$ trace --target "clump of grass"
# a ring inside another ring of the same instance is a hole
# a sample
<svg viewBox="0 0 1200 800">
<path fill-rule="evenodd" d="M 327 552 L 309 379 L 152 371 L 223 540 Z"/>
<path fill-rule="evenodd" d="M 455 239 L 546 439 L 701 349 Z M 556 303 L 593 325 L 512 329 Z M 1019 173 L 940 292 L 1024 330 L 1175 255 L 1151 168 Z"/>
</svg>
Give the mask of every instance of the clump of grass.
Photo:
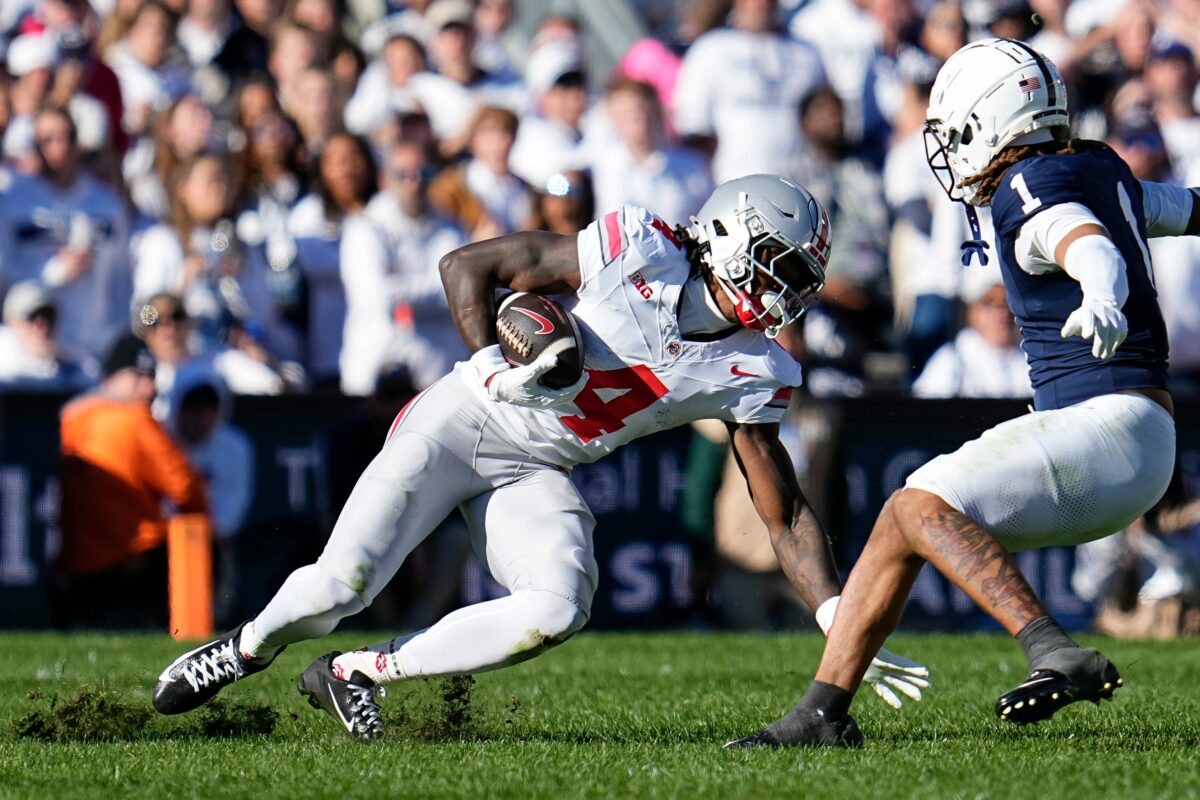
<svg viewBox="0 0 1200 800">
<path fill-rule="evenodd" d="M 40 689 L 26 693 L 27 700 L 46 702 L 7 724 L 8 733 L 15 738 L 27 738 L 50 742 L 101 741 L 127 741 L 188 736 L 211 738 L 228 738 L 272 734 L 278 720 L 278 712 L 266 705 L 213 699 L 195 714 L 163 721 L 142 701 L 136 700 L 121 692 L 88 684 L 64 699 L 54 694 L 47 697 Z"/>
<path fill-rule="evenodd" d="M 427 680 L 412 684 L 412 689 L 401 696 L 385 701 L 384 712 L 385 730 L 390 738 L 423 740 L 432 742 L 475 739 L 481 736 L 479 721 L 472 700 L 475 688 L 475 678 L 469 674 L 434 680 Z"/>
<path fill-rule="evenodd" d="M 33 710 L 9 724 L 10 733 L 19 738 L 31 738 L 54 742 L 77 741 L 128 741 L 143 737 L 152 713 L 150 708 L 130 701 L 120 693 L 104 689 L 95 685 L 87 685 L 65 699 L 50 697 L 48 705 Z M 27 696 L 32 700 L 42 700 L 41 693 L 32 692 Z"/>
</svg>

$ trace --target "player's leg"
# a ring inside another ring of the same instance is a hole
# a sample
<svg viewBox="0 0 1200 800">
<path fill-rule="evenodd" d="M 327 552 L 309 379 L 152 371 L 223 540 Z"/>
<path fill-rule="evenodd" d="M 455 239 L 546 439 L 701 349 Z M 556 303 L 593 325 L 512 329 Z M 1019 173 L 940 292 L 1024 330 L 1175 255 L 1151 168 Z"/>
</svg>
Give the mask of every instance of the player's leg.
<svg viewBox="0 0 1200 800">
<path fill-rule="evenodd" d="M 1084 542 L 1125 526 L 1157 501 L 1168 483 L 1174 459 L 1174 425 L 1166 411 L 1141 396 L 1109 395 L 1066 409 L 1021 417 L 998 426 L 954 453 L 934 459 L 911 476 L 907 487 L 888 503 L 845 588 L 814 685 L 790 715 L 793 723 L 774 732 L 787 743 L 824 744 L 802 725 L 817 710 L 823 718 L 843 716 L 875 652 L 898 622 L 905 598 L 923 560 L 929 560 L 1019 639 L 1030 661 L 1031 678 L 999 700 L 996 713 L 1011 721 L 1032 722 L 1044 719 L 1069 702 L 1109 697 L 1120 681 L 1115 668 L 1096 651 L 1078 647 L 1046 613 L 1004 545 L 1017 549 Z"/>
<path fill-rule="evenodd" d="M 475 673 L 497 669 L 523 662 L 566 640 L 587 622 L 598 574 L 592 547 L 593 516 L 565 474 L 553 469 L 537 469 L 516 481 L 467 501 L 463 507 L 477 552 L 497 581 L 512 592 L 509 596 L 456 610 L 427 629 L 336 658 L 336 666 L 346 674 L 356 669 L 378 683 L 422 677 Z"/>
<path fill-rule="evenodd" d="M 180 713 L 197 707 L 230 683 L 264 668 L 286 644 L 327 634 L 340 620 L 363 609 L 390 579 L 410 552 L 463 500 L 487 487 L 469 463 L 475 437 L 466 415 L 455 409 L 453 386 L 437 385 L 420 401 L 361 476 L 349 498 L 318 561 L 293 573 L 255 620 L 178 658 L 162 673 L 154 693 L 155 706 L 161 713 Z M 423 431 L 437 431 L 437 440 Z"/>
</svg>

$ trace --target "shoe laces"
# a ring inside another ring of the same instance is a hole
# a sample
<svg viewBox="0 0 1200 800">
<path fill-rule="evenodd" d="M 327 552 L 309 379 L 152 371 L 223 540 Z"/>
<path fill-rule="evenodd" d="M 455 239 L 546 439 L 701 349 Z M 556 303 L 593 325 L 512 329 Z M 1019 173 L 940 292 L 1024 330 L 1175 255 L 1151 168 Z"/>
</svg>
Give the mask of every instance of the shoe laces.
<svg viewBox="0 0 1200 800">
<path fill-rule="evenodd" d="M 182 666 L 182 674 L 193 690 L 197 692 L 211 683 L 237 680 L 245 674 L 241 662 L 234 651 L 234 643 L 231 639 L 215 646 L 206 652 L 196 654 Z"/>
<path fill-rule="evenodd" d="M 377 699 L 386 695 L 385 689 L 380 686 L 362 686 L 355 684 L 350 684 L 347 689 L 350 696 L 350 707 L 353 723 L 359 734 L 365 737 L 370 738 L 381 734 L 383 730 L 380 707 Z"/>
</svg>

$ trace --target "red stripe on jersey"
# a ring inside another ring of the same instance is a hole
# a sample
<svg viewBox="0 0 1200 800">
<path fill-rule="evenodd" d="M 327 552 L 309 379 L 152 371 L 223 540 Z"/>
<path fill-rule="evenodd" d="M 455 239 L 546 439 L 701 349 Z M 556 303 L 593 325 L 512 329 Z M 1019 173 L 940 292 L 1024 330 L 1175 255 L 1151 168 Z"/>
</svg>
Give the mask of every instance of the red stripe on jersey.
<svg viewBox="0 0 1200 800">
<path fill-rule="evenodd" d="M 772 402 L 778 401 L 785 402 L 790 402 L 793 395 L 793 389 L 789 387 L 785 387 L 778 390 L 772 397 Z"/>
<path fill-rule="evenodd" d="M 414 404 L 425 392 L 424 389 L 409 400 L 403 407 L 395 418 L 388 432 L 385 442 L 389 441 L 401 423 L 410 411 Z"/>
<path fill-rule="evenodd" d="M 607 258 L 610 262 L 618 257 L 624 251 L 624 243 L 622 239 L 622 233 L 618 215 L 618 212 L 611 212 L 605 216 L 603 221 L 607 236 L 607 247 L 608 251 Z"/>
</svg>

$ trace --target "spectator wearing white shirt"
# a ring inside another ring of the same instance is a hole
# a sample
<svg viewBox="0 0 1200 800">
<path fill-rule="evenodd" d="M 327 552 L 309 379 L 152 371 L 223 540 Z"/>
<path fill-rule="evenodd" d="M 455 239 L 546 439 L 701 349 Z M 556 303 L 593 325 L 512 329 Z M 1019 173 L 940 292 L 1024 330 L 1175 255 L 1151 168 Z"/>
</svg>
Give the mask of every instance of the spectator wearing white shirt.
<svg viewBox="0 0 1200 800">
<path fill-rule="evenodd" d="M 303 385 L 303 373 L 294 365 L 280 364 L 272 359 L 238 323 L 232 323 L 226 328 L 223 342 L 212 344 L 206 349 L 179 297 L 169 293 L 161 293 L 148 298 L 134 310 L 134 331 L 142 339 L 155 359 L 155 390 L 157 395 L 153 407 L 155 418 L 166 420 L 170 410 L 170 400 L 177 376 L 183 371 L 201 366 L 218 374 L 233 394 L 274 395 Z M 288 380 L 276 369 L 277 365 L 287 374 Z"/>
<path fill-rule="evenodd" d="M 467 241 L 463 231 L 432 213 L 426 194 L 431 169 L 422 146 L 403 141 L 393 147 L 386 161 L 383 190 L 369 202 L 364 212 L 347 219 L 341 250 L 341 271 L 347 299 L 347 315 L 340 366 L 343 392 L 362 396 L 372 393 L 377 377 L 390 365 L 407 365 L 419 387 L 429 386 L 468 354 L 451 317 L 437 267 L 441 258 Z"/>
<path fill-rule="evenodd" d="M 584 156 L 580 149 L 582 135 L 581 122 L 588 107 L 588 97 L 580 43 L 572 39 L 554 38 L 537 47 L 530 55 L 526 70 L 526 81 L 537 108 L 537 112 L 523 116 L 511 157 L 512 171 L 532 187 L 542 190 L 553 175 L 581 167 Z"/>
<path fill-rule="evenodd" d="M 207 152 L 180 167 L 174 179 L 171 222 L 157 224 L 140 235 L 134 246 L 134 301 L 139 305 L 151 296 L 165 292 L 181 296 L 188 315 L 196 320 L 206 348 L 219 344 L 231 319 L 236 319 L 262 330 L 273 354 L 283 358 L 299 357 L 297 337 L 279 317 L 268 276 L 269 270 L 260 238 L 252 239 L 231 220 L 232 180 L 225 157 Z"/>
<path fill-rule="evenodd" d="M 94 354 L 124 323 L 129 293 L 128 220 L 122 201 L 111 189 L 82 168 L 73 120 L 61 109 L 46 108 L 37 113 L 33 126 L 39 174 L 32 176 L 14 176 L 0 197 L 0 288 L 25 280 L 38 280 L 51 291 L 60 314 L 58 334 L 60 344 L 72 352 Z"/>
<path fill-rule="evenodd" d="M 8 93 L 9 116 L 4 132 L 4 155 L 17 171 L 24 174 L 34 174 L 40 168 L 34 143 L 33 122 L 37 111 L 45 105 L 51 91 L 58 54 L 53 37 L 46 33 L 18 35 L 9 46 L 6 55 L 6 68 L 12 80 Z"/>
<path fill-rule="evenodd" d="M 429 55 L 438 73 L 452 80 L 469 91 L 478 105 L 503 106 L 520 114 L 528 108 L 528 93 L 519 75 L 506 68 L 486 70 L 476 63 L 474 57 L 476 37 L 474 26 L 475 7 L 469 0 L 437 0 L 425 11 L 425 19 L 430 28 Z"/>
<path fill-rule="evenodd" d="M 173 47 L 175 38 L 176 14 L 156 0 L 146 0 L 133 16 L 131 26 L 123 38 L 114 45 L 105 56 L 119 81 L 124 108 L 123 128 L 131 135 L 139 135 L 148 129 L 154 113 L 165 109 L 173 97 L 191 88 L 186 62 L 178 63 L 174 57 Z"/>
<path fill-rule="evenodd" d="M 820 57 L 814 47 L 790 37 L 778 28 L 778 3 L 774 0 L 734 0 L 731 27 L 715 30 L 701 36 L 686 53 L 675 89 L 675 127 L 685 141 L 713 153 L 713 178 L 718 184 L 750 173 L 780 173 L 794 153 L 797 139 L 795 124 L 801 99 L 827 81 Z"/>
<path fill-rule="evenodd" d="M 1020 346 L 1015 322 L 1006 302 L 1006 292 L 997 266 L 975 266 L 968 268 L 964 276 L 963 298 L 966 302 L 966 325 L 953 340 L 939 348 L 930 359 L 913 386 L 913 395 L 924 398 L 1019 398 L 1032 396 L 1026 357 Z"/>
<path fill-rule="evenodd" d="M 199 96 L 189 92 L 176 99 L 166 111 L 156 118 L 153 136 L 141 136 L 125 155 L 122 169 L 130 199 L 137 210 L 150 219 L 161 220 L 169 215 L 171 202 L 168 188 L 178 167 L 204 152 L 217 149 L 218 139 L 212 112 Z"/>
<path fill-rule="evenodd" d="M 923 134 L 924 120 L 932 82 L 940 65 L 936 60 L 917 57 L 900 61 L 904 102 L 896 119 L 894 137 L 884 163 L 883 177 L 884 195 L 893 217 L 889 255 L 893 296 L 897 323 L 904 335 L 912 377 L 919 374 L 929 357 L 953 336 L 956 327 L 959 283 L 962 271 L 960 247 L 966 227 L 960 207 L 949 200 L 928 167 Z M 979 209 L 983 230 L 987 231 L 986 209 Z"/>
<path fill-rule="evenodd" d="M 1193 167 L 1200 165 L 1200 116 L 1193 102 L 1196 91 L 1198 77 L 1193 53 L 1185 44 L 1172 42 L 1154 50 L 1146 67 L 1144 79 L 1153 97 L 1153 113 L 1160 129 L 1175 172 L 1186 175 Z"/>
<path fill-rule="evenodd" d="M 862 131 L 862 103 L 867 76 L 883 38 L 882 26 L 867 8 L 869 0 L 814 0 L 803 7 L 789 22 L 789 30 L 795 38 L 811 43 L 815 47 L 827 69 L 828 82 L 838 94 L 846 110 L 848 137 L 857 141 Z"/>
<path fill-rule="evenodd" d="M 441 140 L 461 135 L 473 113 L 474 101 L 468 91 L 454 81 L 428 70 L 424 48 L 418 40 L 407 34 L 394 34 L 384 44 L 379 58 L 370 64 L 359 80 L 356 89 L 345 108 L 345 124 L 351 132 L 361 135 L 373 136 L 382 129 L 399 113 L 419 110 L 427 114 L 435 134 Z"/>
<path fill-rule="evenodd" d="M 512 67 L 512 43 L 506 35 L 513 18 L 512 0 L 480 0 L 476 5 L 473 23 L 476 33 L 476 41 L 474 51 L 475 62 L 484 69 L 495 72 Z"/>
<path fill-rule="evenodd" d="M 336 387 L 339 383 L 339 362 L 346 319 L 346 296 L 342 281 L 340 252 L 346 220 L 362 212 L 379 183 L 369 146 L 364 140 L 346 132 L 333 134 L 322 151 L 317 168 L 317 189 L 294 207 L 288 222 L 288 229 L 295 243 L 295 260 L 306 283 L 308 304 L 306 342 L 306 366 L 315 385 Z"/>
<path fill-rule="evenodd" d="M 601 145 L 590 164 L 598 214 L 619 209 L 625 205 L 637 205 L 651 210 L 670 224 L 685 224 L 691 215 L 697 212 L 712 191 L 713 185 L 707 164 L 692 150 L 671 145 L 667 140 L 661 102 L 657 92 L 651 84 L 629 79 L 619 79 L 610 86 L 606 96 L 605 109 L 615 135 L 612 143 Z"/>
<path fill-rule="evenodd" d="M 64 354 L 58 346 L 55 333 L 57 312 L 50 294 L 35 281 L 26 281 L 13 286 L 4 298 L 3 311 L 4 326 L 0 328 L 0 391 L 78 392 L 95 383 L 98 377 L 95 361 L 72 358 Z"/>
<path fill-rule="evenodd" d="M 529 187 L 510 170 L 510 154 L 520 125 L 517 116 L 506 108 L 486 107 L 481 109 L 472 126 L 468 145 L 469 159 L 456 166 L 443 170 L 431 184 L 429 192 L 431 201 L 436 208 L 469 232 L 473 242 L 514 232 L 525 228 L 530 224 L 533 208 L 533 198 Z"/>
</svg>

